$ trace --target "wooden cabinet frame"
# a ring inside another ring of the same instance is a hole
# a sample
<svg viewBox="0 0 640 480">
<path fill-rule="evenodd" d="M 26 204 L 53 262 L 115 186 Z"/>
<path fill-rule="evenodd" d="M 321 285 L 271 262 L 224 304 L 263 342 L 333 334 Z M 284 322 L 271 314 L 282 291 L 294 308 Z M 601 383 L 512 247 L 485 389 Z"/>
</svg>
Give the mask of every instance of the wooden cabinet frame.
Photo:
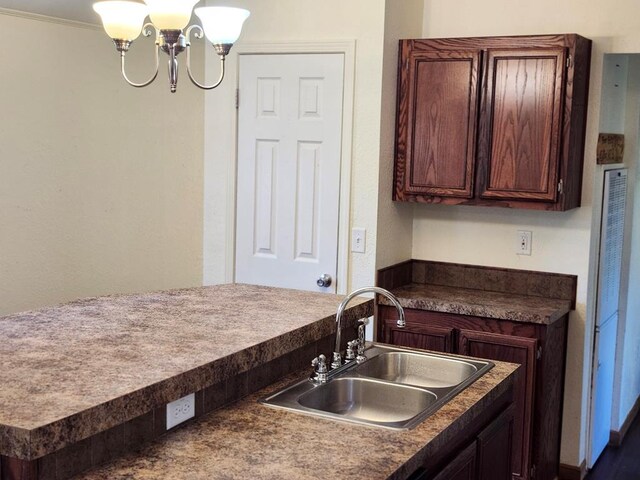
<svg viewBox="0 0 640 480">
<path fill-rule="evenodd" d="M 514 385 L 514 394 L 515 417 L 513 421 L 514 450 L 513 455 L 514 462 L 519 462 L 513 469 L 512 480 L 554 480 L 558 474 L 564 386 L 568 314 L 549 325 L 526 323 L 413 309 L 405 309 L 408 327 L 402 338 L 405 346 L 417 346 L 424 342 L 424 335 L 437 335 L 439 331 L 451 338 L 453 349 L 447 350 L 435 348 L 435 350 L 517 363 L 521 363 L 523 367 Z M 394 307 L 377 304 L 377 338 L 379 342 L 392 343 L 399 330 L 395 325 L 397 315 Z"/>
<path fill-rule="evenodd" d="M 495 206 L 564 211 L 580 206 L 591 47 L 591 41 L 576 34 L 512 37 L 400 40 L 397 123 L 393 199 L 397 201 Z M 497 84 L 510 87 L 509 98 L 497 96 Z M 498 110 L 502 102 L 508 110 L 502 119 Z"/>
</svg>

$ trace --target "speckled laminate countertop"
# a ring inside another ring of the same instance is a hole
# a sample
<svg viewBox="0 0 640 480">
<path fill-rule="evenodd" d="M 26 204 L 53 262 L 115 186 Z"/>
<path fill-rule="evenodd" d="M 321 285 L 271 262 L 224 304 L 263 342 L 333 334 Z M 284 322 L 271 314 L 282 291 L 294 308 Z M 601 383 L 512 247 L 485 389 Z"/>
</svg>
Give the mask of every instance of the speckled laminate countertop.
<svg viewBox="0 0 640 480">
<path fill-rule="evenodd" d="M 510 293 L 489 291 L 457 287 L 412 283 L 392 290 L 404 308 L 408 308 L 515 321 L 532 323 L 549 324 L 559 319 L 571 310 L 571 302 L 567 300 L 556 299 Z M 380 296 L 380 303 L 387 305 L 392 305 L 386 298 Z"/>
<path fill-rule="evenodd" d="M 230 406 L 211 413 L 149 445 L 139 453 L 131 453 L 111 463 L 74 477 L 75 480 L 163 480 L 170 479 L 211 480 L 241 480 L 250 479 L 273 480 L 291 479 L 302 480 L 336 478 L 357 478 L 369 480 L 405 479 L 442 446 L 460 429 L 464 428 L 511 386 L 516 365 L 495 361 L 495 367 L 414 429 L 405 432 L 350 424 L 273 409 L 257 403 L 257 399 L 281 388 L 295 378 L 291 376 Z"/>
<path fill-rule="evenodd" d="M 244 285 L 221 285 L 136 295 L 124 295 L 85 299 L 56 307 L 0 317 L 0 454 L 27 460 L 34 459 L 131 419 L 156 407 L 306 345 L 335 331 L 335 312 L 343 296 Z M 347 322 L 370 315 L 372 302 L 363 300 L 353 302 L 345 317 Z"/>
</svg>

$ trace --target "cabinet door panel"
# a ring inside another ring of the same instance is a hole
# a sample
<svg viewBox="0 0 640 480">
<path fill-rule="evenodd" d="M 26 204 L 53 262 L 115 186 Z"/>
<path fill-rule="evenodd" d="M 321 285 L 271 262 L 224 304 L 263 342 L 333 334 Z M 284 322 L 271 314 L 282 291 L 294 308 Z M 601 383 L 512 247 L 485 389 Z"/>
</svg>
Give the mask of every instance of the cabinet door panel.
<svg viewBox="0 0 640 480">
<path fill-rule="evenodd" d="M 514 406 L 512 405 L 493 422 L 480 433 L 477 440 L 478 448 L 478 480 L 511 480 L 511 473 L 513 434 Z"/>
<path fill-rule="evenodd" d="M 395 345 L 449 353 L 453 352 L 453 328 L 448 328 L 434 327 L 422 325 L 415 325 L 407 324 L 407 327 L 400 329 L 393 324 L 386 325 L 384 342 Z"/>
<path fill-rule="evenodd" d="M 489 49 L 487 54 L 486 87 L 483 103 L 481 145 L 478 153 L 483 166 L 479 181 L 481 197 L 487 199 L 537 200 L 553 202 L 557 199 L 563 102 L 566 54 L 564 48 L 548 49 L 496 50 Z"/>
<path fill-rule="evenodd" d="M 409 58 L 409 96 L 406 163 L 404 187 L 406 193 L 443 196 L 471 197 L 473 193 L 473 180 L 475 157 L 478 75 L 480 51 L 428 52 L 412 53 Z"/>
<path fill-rule="evenodd" d="M 532 429 L 533 395 L 534 393 L 537 343 L 536 339 L 516 337 L 492 333 L 467 330 L 462 329 L 459 333 L 458 346 L 458 354 L 521 364 L 521 370 L 514 384 L 514 393 L 515 415 L 513 431 L 513 443 L 512 470 L 514 479 L 529 479 Z"/>
<path fill-rule="evenodd" d="M 432 479 L 434 480 L 476 480 L 476 457 L 477 445 L 475 441 L 459 454 Z"/>
</svg>

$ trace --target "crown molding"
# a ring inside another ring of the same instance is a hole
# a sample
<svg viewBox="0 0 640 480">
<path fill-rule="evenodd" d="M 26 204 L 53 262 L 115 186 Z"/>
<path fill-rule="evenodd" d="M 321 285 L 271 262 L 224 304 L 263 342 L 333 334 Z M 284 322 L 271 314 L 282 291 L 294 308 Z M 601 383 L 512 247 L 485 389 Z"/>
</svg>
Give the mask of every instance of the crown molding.
<svg viewBox="0 0 640 480">
<path fill-rule="evenodd" d="M 25 19 L 74 27 L 77 28 L 81 28 L 91 30 L 102 30 L 102 27 L 99 25 L 56 17 L 21 11 L 0 7 L 0 15 L 3 15 L 22 18 Z"/>
</svg>

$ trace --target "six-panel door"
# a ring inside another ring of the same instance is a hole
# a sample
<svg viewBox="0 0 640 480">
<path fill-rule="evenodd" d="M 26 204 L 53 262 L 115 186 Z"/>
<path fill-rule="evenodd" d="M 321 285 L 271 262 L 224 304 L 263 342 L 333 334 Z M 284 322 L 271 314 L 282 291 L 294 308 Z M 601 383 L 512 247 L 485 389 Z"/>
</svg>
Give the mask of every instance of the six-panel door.
<svg viewBox="0 0 640 480">
<path fill-rule="evenodd" d="M 237 208 L 235 282 L 336 293 L 340 185 L 344 56 L 340 54 L 259 54 L 239 56 L 239 83 Z M 318 285 L 317 281 L 324 273 L 334 278 L 333 282 Z"/>
</svg>

